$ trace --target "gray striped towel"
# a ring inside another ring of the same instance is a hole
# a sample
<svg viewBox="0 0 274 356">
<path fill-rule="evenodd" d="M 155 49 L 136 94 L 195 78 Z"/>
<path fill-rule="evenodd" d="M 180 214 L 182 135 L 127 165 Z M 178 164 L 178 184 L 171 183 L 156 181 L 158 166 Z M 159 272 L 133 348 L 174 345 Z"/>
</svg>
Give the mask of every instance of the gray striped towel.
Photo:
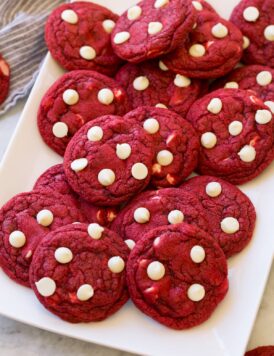
<svg viewBox="0 0 274 356">
<path fill-rule="evenodd" d="M 11 71 L 11 79 L 9 95 L 5 102 L 0 105 L 0 115 L 4 113 L 10 108 L 15 105 L 18 99 L 25 97 L 29 92 L 34 83 L 41 62 L 47 51 L 44 40 L 44 25 L 47 17 L 53 8 L 64 2 L 63 0 L 0 0 L 0 52 L 10 65 Z"/>
</svg>

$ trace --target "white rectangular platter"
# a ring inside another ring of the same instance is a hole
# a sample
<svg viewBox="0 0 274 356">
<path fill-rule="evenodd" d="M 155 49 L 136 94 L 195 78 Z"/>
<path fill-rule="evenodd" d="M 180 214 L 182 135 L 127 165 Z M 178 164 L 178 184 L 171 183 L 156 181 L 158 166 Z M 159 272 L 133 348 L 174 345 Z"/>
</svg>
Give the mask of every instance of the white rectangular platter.
<svg viewBox="0 0 274 356">
<path fill-rule="evenodd" d="M 81 324 L 74 325 L 62 321 L 48 312 L 39 304 L 31 290 L 20 286 L 13 282 L 0 270 L 0 313 L 6 316 L 37 327 L 68 336 L 116 348 L 141 354 L 152 355 L 222 356 L 241 356 L 244 352 L 260 302 L 270 268 L 273 254 L 274 164 L 272 164 L 260 177 L 242 187 L 254 203 L 258 214 L 257 225 L 253 240 L 242 253 L 229 260 L 229 271 L 230 289 L 227 296 L 210 319 L 202 325 L 187 331 L 175 331 L 158 324 L 141 313 L 129 302 L 117 313 L 107 320 L 99 323 Z M 17 193 L 31 189 L 35 180 L 45 169 L 54 164 L 61 162 L 61 158 L 52 151 L 43 143 L 36 126 L 36 115 L 40 100 L 47 89 L 63 72 L 48 54 L 43 65 L 39 76 L 27 102 L 16 130 L 7 150 L 0 169 L 0 201 L 1 205 Z M 135 0 L 97 0 L 95 2 L 110 8 L 114 11 L 120 13 L 127 7 L 133 4 Z M 216 0 L 208 0 L 216 8 L 222 16 L 228 18 L 233 7 L 237 4 L 239 0 L 222 1 Z"/>
</svg>

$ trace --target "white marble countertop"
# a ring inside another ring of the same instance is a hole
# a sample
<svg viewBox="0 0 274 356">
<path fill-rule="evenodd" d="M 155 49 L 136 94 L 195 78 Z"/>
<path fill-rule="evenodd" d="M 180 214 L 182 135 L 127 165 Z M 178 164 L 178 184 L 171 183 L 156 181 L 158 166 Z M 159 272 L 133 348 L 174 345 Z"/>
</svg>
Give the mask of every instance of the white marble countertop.
<svg viewBox="0 0 274 356">
<path fill-rule="evenodd" d="M 131 354 L 75 340 L 38 329 L 0 316 L 0 355 L 11 356 L 18 356 L 19 353 L 23 356 L 43 356 L 54 355 L 59 356 L 63 355 L 78 356 L 86 356 L 90 355 L 97 356 L 130 356 Z M 257 318 L 249 342 L 248 349 L 263 345 L 274 345 L 274 263 L 272 269 Z M 0 118 L 0 156 L 1 158 L 7 146 L 24 105 L 23 101 L 4 116 Z"/>
</svg>

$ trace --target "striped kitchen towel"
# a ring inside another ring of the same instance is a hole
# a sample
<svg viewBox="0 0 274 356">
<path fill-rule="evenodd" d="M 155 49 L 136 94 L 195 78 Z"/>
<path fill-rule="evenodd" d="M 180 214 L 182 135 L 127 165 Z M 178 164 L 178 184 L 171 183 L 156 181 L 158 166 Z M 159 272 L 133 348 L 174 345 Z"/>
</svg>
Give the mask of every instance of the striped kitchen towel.
<svg viewBox="0 0 274 356">
<path fill-rule="evenodd" d="M 0 105 L 0 115 L 4 113 L 10 108 L 15 105 L 18 99 L 25 97 L 29 92 L 34 83 L 40 64 L 44 57 L 47 51 L 44 40 L 44 25 L 47 17 L 53 8 L 64 2 L 64 0 L 0 0 L 0 52 L 9 64 L 11 71 L 11 78 L 9 95 L 5 102 Z"/>
</svg>

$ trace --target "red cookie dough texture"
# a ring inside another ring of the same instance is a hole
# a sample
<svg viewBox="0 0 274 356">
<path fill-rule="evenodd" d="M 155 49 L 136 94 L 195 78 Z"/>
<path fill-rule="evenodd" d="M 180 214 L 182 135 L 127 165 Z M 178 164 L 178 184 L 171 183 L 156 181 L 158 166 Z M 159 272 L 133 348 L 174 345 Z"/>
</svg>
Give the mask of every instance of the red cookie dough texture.
<svg viewBox="0 0 274 356">
<path fill-rule="evenodd" d="M 0 264 L 6 274 L 11 278 L 22 285 L 29 286 L 29 267 L 35 250 L 43 238 L 47 233 L 67 224 L 84 221 L 84 218 L 72 199 L 67 196 L 60 194 L 49 189 L 41 189 L 30 192 L 18 194 L 6 203 L 0 210 Z"/>
<path fill-rule="evenodd" d="M 192 78 L 214 78 L 222 76 L 228 73 L 240 61 L 242 54 L 242 46 L 243 40 L 241 32 L 231 23 L 221 18 L 214 12 L 206 11 L 198 11 L 197 21 L 195 27 L 190 34 L 188 40 L 180 45 L 175 51 L 162 58 L 164 65 L 175 73 L 179 73 Z"/>
<path fill-rule="evenodd" d="M 129 245 L 129 247 L 133 248 L 135 243 L 136 242 L 143 238 L 146 233 L 155 228 L 166 225 L 184 223 L 192 224 L 206 231 L 209 229 L 209 223 L 206 212 L 201 202 L 197 199 L 195 195 L 177 188 L 167 188 L 156 191 L 147 191 L 134 198 L 126 207 L 119 212 L 115 221 L 110 227 L 119 234 Z"/>
<path fill-rule="evenodd" d="M 235 8 L 230 19 L 242 32 L 244 36 L 244 49 L 243 62 L 250 64 L 259 64 L 274 67 L 274 4 L 273 0 L 242 0 Z"/>
<path fill-rule="evenodd" d="M 223 250 L 227 258 L 236 253 L 240 252 L 248 243 L 252 237 L 255 226 L 256 216 L 255 208 L 249 198 L 235 186 L 217 177 L 203 176 L 199 176 L 190 179 L 181 186 L 182 190 L 195 195 L 197 199 L 201 204 L 203 209 L 200 214 L 206 214 L 209 222 L 209 226 L 208 231 L 213 238 L 217 241 Z"/>
<path fill-rule="evenodd" d="M 9 91 L 10 77 L 10 69 L 8 64 L 4 59 L 0 53 L 0 104 L 5 101 Z"/>
<path fill-rule="evenodd" d="M 148 59 L 157 57 L 162 54 L 167 53 L 174 49 L 180 43 L 185 40 L 186 36 L 191 29 L 195 21 L 195 10 L 190 0 L 146 0 L 140 2 L 130 8 L 119 18 L 111 35 L 113 49 L 118 56 L 127 61 L 137 63 Z"/>
<path fill-rule="evenodd" d="M 172 110 L 183 116 L 187 113 L 189 109 L 196 99 L 204 93 L 207 89 L 207 84 L 197 79 L 191 79 L 182 75 L 173 73 L 159 60 L 155 60 L 139 64 L 127 64 L 120 69 L 116 76 L 116 80 L 126 89 L 128 96 L 133 108 L 137 108 L 144 105 L 173 109 Z"/>
<path fill-rule="evenodd" d="M 129 250 L 121 238 L 113 232 L 96 224 L 76 224 L 63 227 L 47 235 L 36 251 L 30 269 L 30 280 L 31 286 L 40 302 L 50 311 L 65 320 L 73 323 L 103 320 L 121 308 L 128 298 L 128 294 L 126 286 L 125 266 Z"/>
<path fill-rule="evenodd" d="M 189 176 L 196 167 L 198 159 L 199 146 L 199 141 L 195 131 L 191 125 L 179 115 L 169 110 L 151 107 L 141 107 L 132 111 L 125 115 L 125 120 L 139 123 L 144 130 L 150 135 L 153 140 L 154 146 L 154 161 L 152 169 L 152 178 L 151 183 L 157 187 L 166 187 L 175 186 L 181 183 L 185 178 Z"/>
<path fill-rule="evenodd" d="M 274 346 L 260 346 L 262 347 L 258 347 L 245 353 L 245 356 L 274 356 Z"/>
<path fill-rule="evenodd" d="M 73 138 L 69 144 L 65 153 L 64 160 L 64 168 L 67 179 L 72 188 L 84 199 L 96 205 L 103 206 L 113 206 L 121 204 L 145 188 L 149 183 L 151 174 L 153 155 L 153 144 L 152 139 L 148 133 L 137 124 L 127 121 L 122 117 L 109 115 L 101 117 L 85 125 Z"/>
<path fill-rule="evenodd" d="M 234 70 L 226 77 L 218 80 L 213 83 L 212 89 L 222 88 L 221 87 L 227 88 L 231 88 L 247 90 L 257 97 L 262 99 L 265 105 L 274 113 L 274 69 L 265 66 L 257 65 L 248 65 Z"/>
<path fill-rule="evenodd" d="M 110 35 L 118 18 L 118 16 L 107 9 L 96 4 L 84 2 L 77 2 L 69 4 L 64 4 L 55 9 L 48 18 L 45 29 L 45 40 L 49 50 L 56 61 L 63 67 L 68 70 L 83 69 L 95 70 L 107 75 L 113 75 L 116 71 L 121 61 L 114 53 L 111 46 Z"/>
<path fill-rule="evenodd" d="M 103 75 L 93 71 L 82 71 L 73 71 L 65 74 L 54 83 L 45 94 L 40 105 L 38 115 L 38 126 L 43 139 L 47 145 L 61 155 L 64 154 L 66 146 L 72 137 L 85 123 L 103 115 L 112 114 L 122 115 L 129 110 L 129 105 L 125 91 L 116 81 Z"/>
<path fill-rule="evenodd" d="M 179 224 L 172 226 L 166 226 L 152 230 L 143 237 L 136 245 L 130 255 L 127 266 L 127 277 L 130 296 L 137 307 L 144 313 L 166 326 L 176 329 L 187 329 L 200 324 L 209 318 L 228 291 L 227 267 L 226 260 L 222 250 L 218 245 L 206 232 L 188 224 Z"/>
<path fill-rule="evenodd" d="M 75 199 L 75 202 L 78 206 L 82 213 L 86 218 L 87 222 L 95 222 L 101 225 L 106 226 L 113 222 L 117 214 L 117 209 L 111 208 L 97 207 L 86 201 L 77 195 L 72 189 L 68 183 L 63 168 L 63 164 L 58 164 L 51 167 L 42 174 L 37 180 L 34 186 L 34 189 L 38 189 L 43 188 L 51 189 L 65 195 L 69 195 L 71 198 Z"/>
<path fill-rule="evenodd" d="M 211 93 L 196 101 L 188 113 L 187 118 L 192 124 L 200 136 L 201 146 L 199 158 L 198 169 L 203 175 L 211 175 L 220 177 L 234 184 L 242 184 L 258 176 L 273 160 L 273 116 L 270 110 L 260 99 L 246 91 L 238 89 L 221 89 Z"/>
</svg>

